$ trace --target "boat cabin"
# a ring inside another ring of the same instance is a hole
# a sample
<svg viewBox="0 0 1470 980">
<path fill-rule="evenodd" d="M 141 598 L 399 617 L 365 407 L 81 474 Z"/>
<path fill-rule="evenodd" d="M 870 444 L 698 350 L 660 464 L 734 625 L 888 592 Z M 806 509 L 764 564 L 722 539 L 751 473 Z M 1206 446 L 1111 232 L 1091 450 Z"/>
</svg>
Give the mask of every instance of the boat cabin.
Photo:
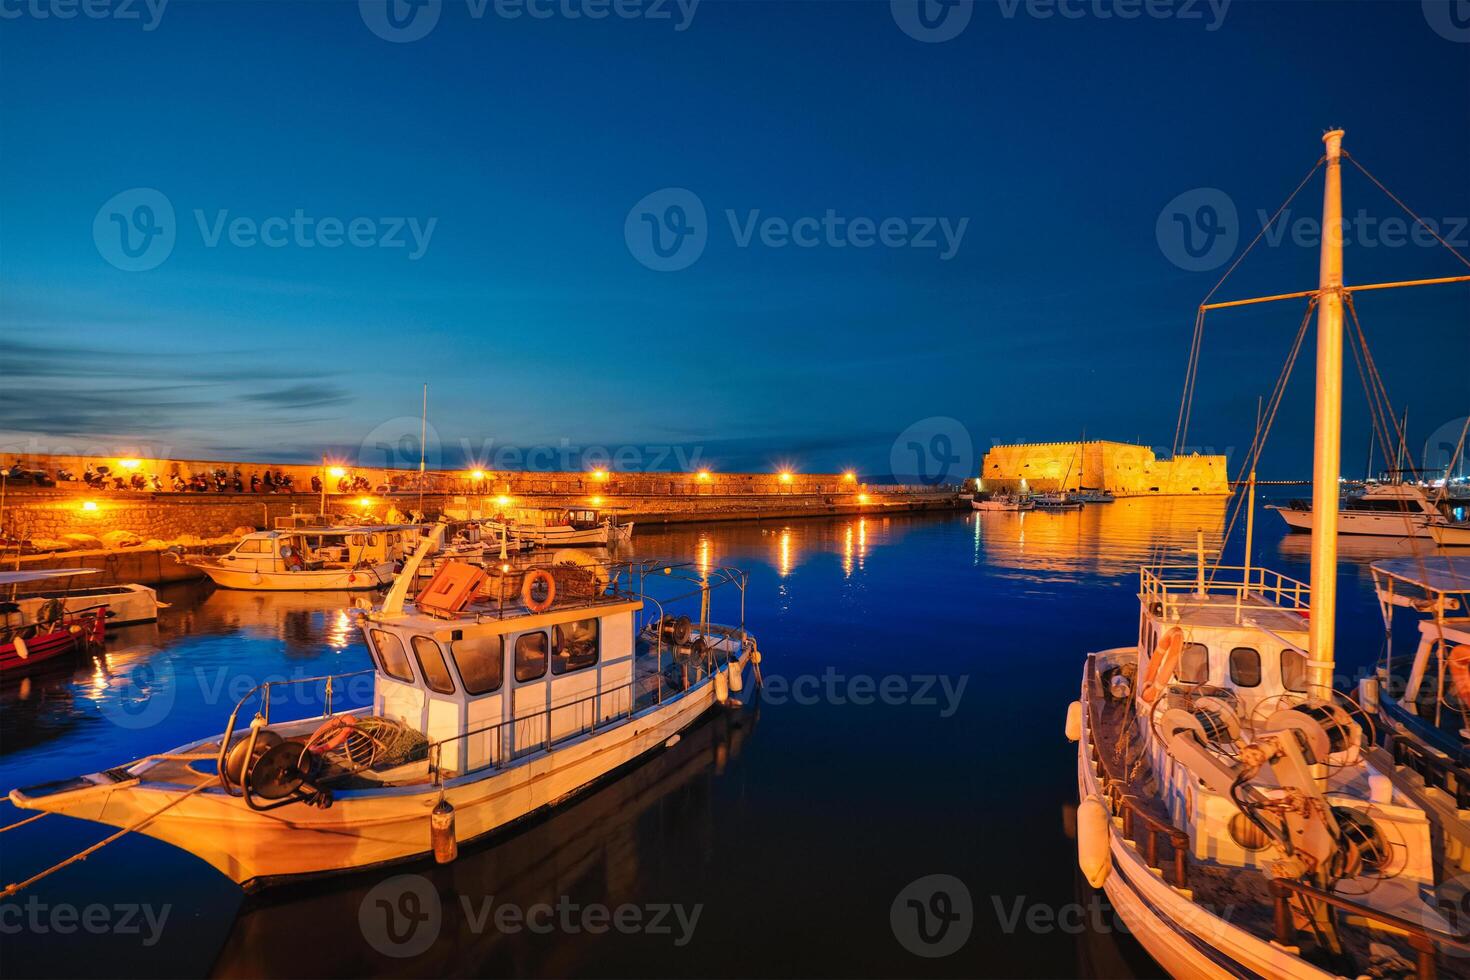
<svg viewBox="0 0 1470 980">
<path fill-rule="evenodd" d="M 1234 703 L 1238 715 L 1246 719 L 1261 702 L 1286 695 L 1305 696 L 1307 692 L 1308 607 L 1309 585 L 1264 569 L 1213 568 L 1202 576 L 1197 565 L 1144 567 L 1141 572 L 1138 677 L 1145 677 L 1154 656 L 1170 630 L 1177 627 L 1183 632 L 1183 644 L 1168 690 L 1189 693 L 1210 693 Z"/>
<path fill-rule="evenodd" d="M 361 623 L 375 667 L 374 713 L 407 723 L 425 734 L 430 742 L 445 740 L 436 763 L 446 778 L 503 764 L 631 714 L 637 700 L 634 671 L 636 644 L 635 618 L 644 603 L 628 597 L 601 596 L 592 600 L 553 605 L 547 611 L 492 619 L 477 615 L 447 620 L 408 604 L 402 614 L 369 613 Z"/>
<path fill-rule="evenodd" d="M 353 568 L 363 563 L 374 565 L 395 561 L 402 557 L 405 546 L 411 543 L 405 539 L 405 529 L 396 525 L 377 525 L 334 528 L 308 528 L 254 532 L 245 536 L 231 551 L 219 557 L 219 562 L 227 568 L 245 572 L 281 572 L 346 568 Z"/>
</svg>

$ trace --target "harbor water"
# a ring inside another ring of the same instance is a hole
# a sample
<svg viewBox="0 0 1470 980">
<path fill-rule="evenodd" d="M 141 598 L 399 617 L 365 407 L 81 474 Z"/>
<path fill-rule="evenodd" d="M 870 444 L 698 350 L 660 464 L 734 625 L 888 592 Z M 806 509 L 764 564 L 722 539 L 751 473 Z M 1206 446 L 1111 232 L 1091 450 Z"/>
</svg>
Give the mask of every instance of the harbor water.
<svg viewBox="0 0 1470 980">
<path fill-rule="evenodd" d="M 290 976 L 752 976 L 1151 976 L 1160 973 L 1078 875 L 1069 828 L 1076 792 L 1076 751 L 1062 731 L 1087 651 L 1130 643 L 1137 629 L 1137 566 L 1153 559 L 1192 564 L 1198 528 L 1209 551 L 1218 550 L 1226 500 L 1126 499 L 1065 513 L 942 513 L 640 529 L 629 551 L 748 570 L 745 616 L 764 653 L 764 690 L 747 683 L 739 710 L 722 710 L 652 757 L 552 812 L 488 840 L 464 845 L 453 865 L 408 864 L 246 894 L 195 857 L 135 833 L 0 903 L 5 975 Z M 234 703 L 257 682 L 358 671 L 370 664 L 342 594 L 269 594 L 169 586 L 158 624 L 115 629 L 104 653 L 0 689 L 0 790 L 91 772 L 221 731 Z M 1409 550 L 1405 543 L 1342 539 L 1339 675 L 1345 683 L 1375 662 L 1383 639 L 1367 563 Z M 0 837 L 0 878 L 13 883 L 104 838 L 112 829 L 51 815 Z M 1286 534 L 1273 512 L 1258 512 L 1255 561 L 1306 580 L 1309 539 Z M 913 883 L 938 874 L 959 880 L 943 904 L 909 903 Z M 272 718 L 302 717 L 322 711 L 311 695 L 282 695 Z M 370 685 L 346 683 L 333 690 L 338 703 L 368 703 Z M 3 803 L 0 824 L 29 815 Z M 1240 558 L 1238 534 L 1226 560 Z"/>
</svg>

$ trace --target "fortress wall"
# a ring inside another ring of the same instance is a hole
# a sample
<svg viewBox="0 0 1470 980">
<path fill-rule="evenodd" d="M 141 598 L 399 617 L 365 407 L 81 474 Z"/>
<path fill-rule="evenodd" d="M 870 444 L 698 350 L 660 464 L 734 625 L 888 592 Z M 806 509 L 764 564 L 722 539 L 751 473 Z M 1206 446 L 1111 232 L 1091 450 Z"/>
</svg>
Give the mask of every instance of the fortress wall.
<svg viewBox="0 0 1470 980">
<path fill-rule="evenodd" d="M 1012 490 L 1024 487 L 1033 491 L 1075 490 L 1084 487 L 1108 490 L 1118 495 L 1158 495 L 1229 494 L 1229 480 L 1224 456 L 1189 455 L 1160 461 L 1149 447 L 1105 441 L 1085 442 L 1064 442 L 992 447 L 982 461 L 980 477 L 986 490 Z"/>
</svg>

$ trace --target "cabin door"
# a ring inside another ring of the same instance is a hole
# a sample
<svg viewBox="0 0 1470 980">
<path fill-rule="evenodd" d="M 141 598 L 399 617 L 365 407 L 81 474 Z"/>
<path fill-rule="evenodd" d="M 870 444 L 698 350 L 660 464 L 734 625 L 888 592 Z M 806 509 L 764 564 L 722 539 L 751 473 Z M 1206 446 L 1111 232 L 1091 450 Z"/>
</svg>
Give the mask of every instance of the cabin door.
<svg viewBox="0 0 1470 980">
<path fill-rule="evenodd" d="M 511 643 L 512 690 L 511 709 L 511 752 L 518 756 L 547 746 L 548 738 L 548 713 L 550 705 L 550 682 L 549 669 L 551 645 L 550 631 L 542 629 L 518 634 Z"/>
</svg>

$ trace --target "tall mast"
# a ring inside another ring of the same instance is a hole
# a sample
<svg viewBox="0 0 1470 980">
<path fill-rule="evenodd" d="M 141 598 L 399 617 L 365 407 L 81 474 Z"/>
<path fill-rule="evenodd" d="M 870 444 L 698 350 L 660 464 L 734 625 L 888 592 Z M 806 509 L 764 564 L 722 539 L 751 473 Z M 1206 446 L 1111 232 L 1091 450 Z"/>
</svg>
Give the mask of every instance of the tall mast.
<svg viewBox="0 0 1470 980">
<path fill-rule="evenodd" d="M 1338 529 L 1341 429 L 1343 325 L 1343 240 L 1340 165 L 1342 129 L 1325 133 L 1326 162 L 1318 301 L 1312 525 L 1310 647 L 1307 676 L 1310 690 L 1318 698 L 1331 698 L 1335 658 L 1335 622 L 1337 599 Z"/>
</svg>

